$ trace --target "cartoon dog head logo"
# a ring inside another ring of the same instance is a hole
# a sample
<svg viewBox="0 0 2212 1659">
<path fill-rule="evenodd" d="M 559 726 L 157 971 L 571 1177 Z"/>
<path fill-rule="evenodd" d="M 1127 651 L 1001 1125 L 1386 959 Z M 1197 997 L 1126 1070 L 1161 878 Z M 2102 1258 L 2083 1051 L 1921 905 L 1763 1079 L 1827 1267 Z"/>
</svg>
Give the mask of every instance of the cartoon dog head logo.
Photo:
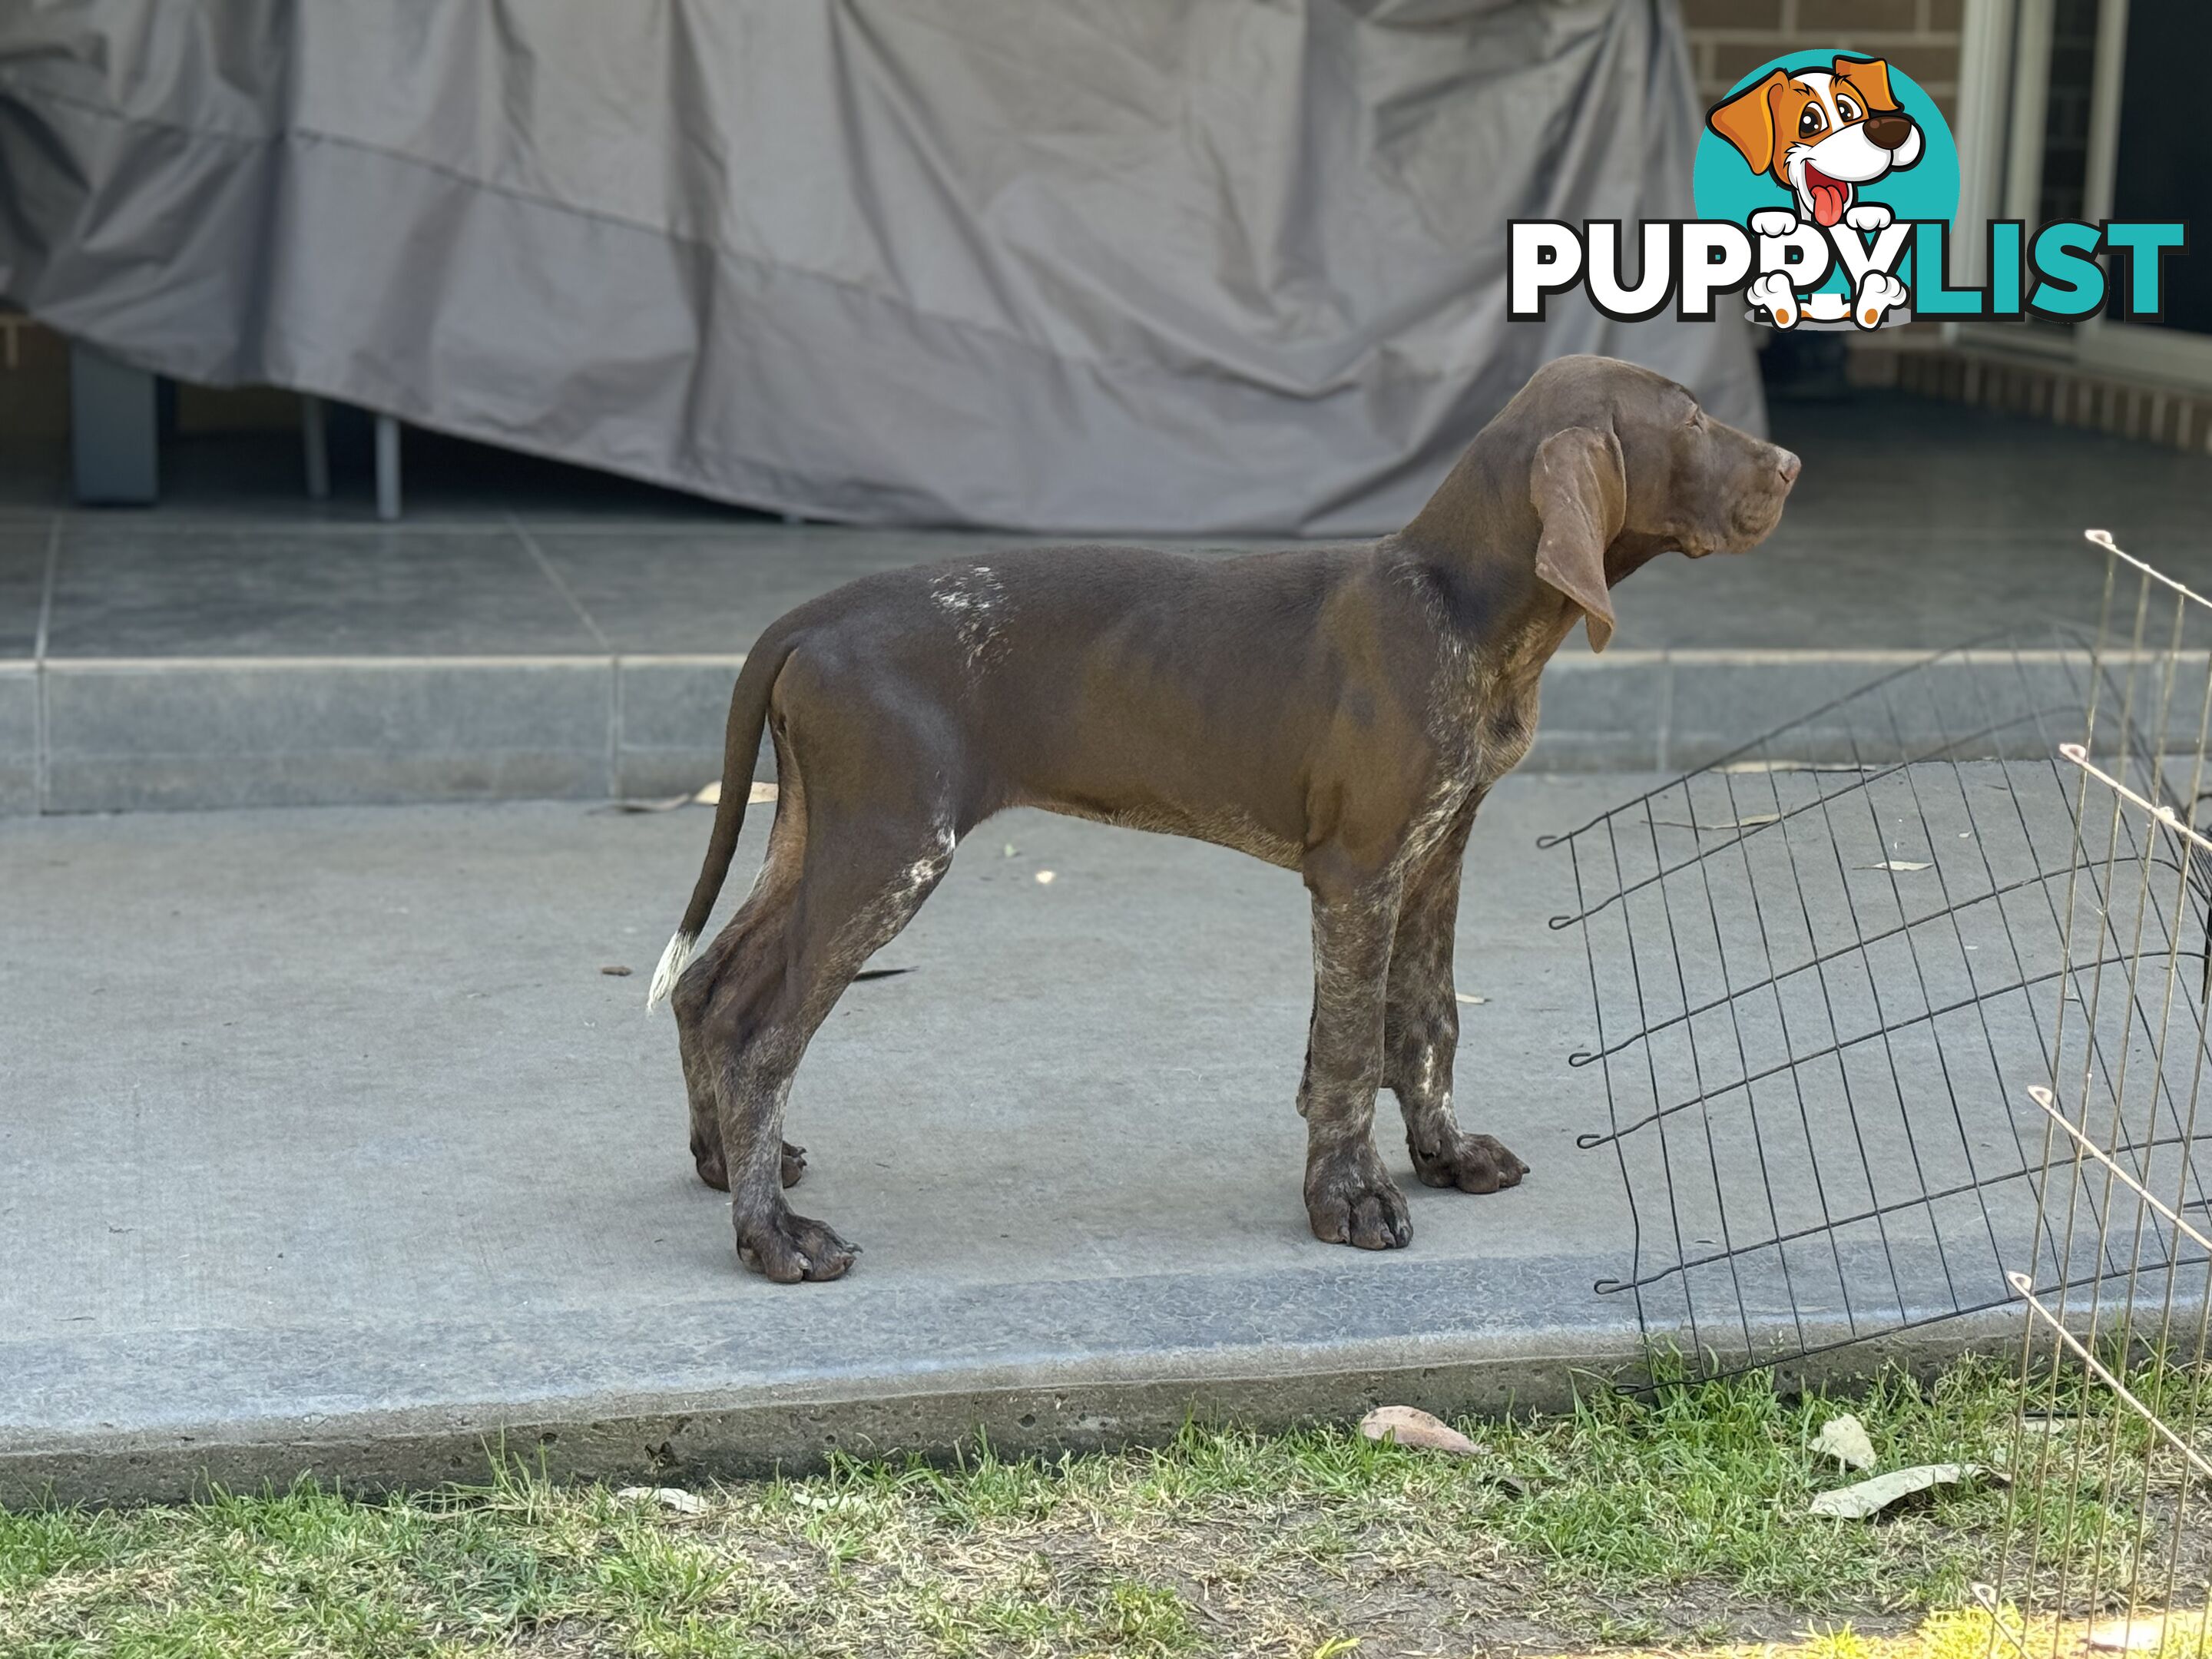
<svg viewBox="0 0 2212 1659">
<path fill-rule="evenodd" d="M 1732 94 L 1709 112 L 1706 125 L 1741 155 L 1753 173 L 1768 175 L 1791 193 L 1800 222 L 1829 228 L 1848 220 L 1862 187 L 1918 162 L 1925 147 L 1921 129 L 1892 94 L 1888 65 L 1882 60 L 1836 57 L 1829 68 L 1776 68 L 1761 80 Z M 1887 210 L 1858 217 L 1890 222 Z"/>
<path fill-rule="evenodd" d="M 1917 318 L 2073 320 L 2099 314 L 2124 281 L 2130 315 L 2149 320 L 2160 316 L 2161 259 L 2188 252 L 2188 225 L 2178 220 L 2053 221 L 2035 230 L 2026 220 L 1992 218 L 1973 226 L 1982 258 L 1952 260 L 1952 237 L 1960 213 L 1961 174 L 1958 149 L 1942 106 L 1906 72 L 1875 58 L 1783 53 L 1749 68 L 1709 111 L 1692 158 L 1691 219 L 1513 219 L 1508 230 L 1508 317 L 1541 321 L 1547 299 L 1581 288 L 1597 314 L 1625 323 L 1656 317 L 1670 305 L 1681 322 L 1715 322 L 1722 296 L 1742 293 L 1745 320 L 1781 330 L 1880 330 Z"/>
</svg>

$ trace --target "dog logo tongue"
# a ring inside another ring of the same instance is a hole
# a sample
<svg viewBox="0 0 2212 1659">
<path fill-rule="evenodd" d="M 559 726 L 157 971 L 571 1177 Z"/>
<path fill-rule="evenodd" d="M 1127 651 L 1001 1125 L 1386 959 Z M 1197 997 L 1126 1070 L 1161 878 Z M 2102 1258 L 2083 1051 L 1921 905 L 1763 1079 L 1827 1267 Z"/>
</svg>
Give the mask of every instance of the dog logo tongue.
<svg viewBox="0 0 2212 1659">
<path fill-rule="evenodd" d="M 1808 166 L 1806 171 L 1806 183 L 1811 195 L 1815 218 L 1822 228 L 1832 228 L 1841 221 L 1850 198 L 1850 187 Z"/>
</svg>

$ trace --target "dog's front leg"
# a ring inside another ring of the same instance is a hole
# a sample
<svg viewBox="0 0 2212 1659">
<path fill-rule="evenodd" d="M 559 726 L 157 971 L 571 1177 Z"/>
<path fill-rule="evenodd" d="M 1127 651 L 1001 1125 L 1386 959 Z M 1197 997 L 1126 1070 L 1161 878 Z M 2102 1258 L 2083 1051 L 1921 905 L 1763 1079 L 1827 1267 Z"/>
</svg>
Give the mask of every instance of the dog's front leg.
<svg viewBox="0 0 2212 1659">
<path fill-rule="evenodd" d="M 1463 851 L 1473 817 L 1471 812 L 1407 881 L 1390 960 L 1384 1048 L 1384 1080 L 1399 1098 L 1416 1175 L 1426 1185 L 1485 1194 L 1519 1183 L 1528 1167 L 1492 1136 L 1462 1132 L 1453 1111 L 1452 1091 L 1458 1024 L 1453 976 L 1454 943 Z"/>
<path fill-rule="evenodd" d="M 1374 1102 L 1381 1081 L 1389 962 L 1401 890 L 1397 872 L 1360 872 L 1327 850 L 1307 861 L 1304 874 L 1312 896 L 1316 984 L 1307 1056 L 1297 1108 L 1309 1124 L 1309 1151 L 1304 1191 L 1311 1228 L 1319 1238 L 1370 1249 L 1401 1248 L 1411 1241 L 1406 1200 L 1384 1170 L 1371 1139 Z"/>
</svg>

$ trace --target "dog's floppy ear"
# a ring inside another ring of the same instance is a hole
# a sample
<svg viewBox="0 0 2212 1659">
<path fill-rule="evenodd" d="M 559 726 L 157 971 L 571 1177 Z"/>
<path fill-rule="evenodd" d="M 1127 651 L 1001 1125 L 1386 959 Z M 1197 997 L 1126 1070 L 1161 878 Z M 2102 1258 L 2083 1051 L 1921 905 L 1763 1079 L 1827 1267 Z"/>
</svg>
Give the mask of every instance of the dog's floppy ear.
<svg viewBox="0 0 2212 1659">
<path fill-rule="evenodd" d="M 1537 577 L 1562 593 L 1583 611 L 1591 650 L 1602 652 L 1616 624 L 1605 572 L 1605 550 L 1625 524 L 1626 484 L 1624 461 L 1618 441 L 1611 433 L 1576 426 L 1553 434 L 1538 447 L 1530 472 L 1530 495 L 1542 524 L 1534 566 Z"/>
<path fill-rule="evenodd" d="M 1869 113 L 1899 110 L 1899 106 L 1891 89 L 1887 62 L 1877 58 L 1865 60 L 1838 57 L 1833 60 L 1834 76 L 1845 82 L 1860 93 L 1866 109 Z"/>
<path fill-rule="evenodd" d="M 1778 68 L 1759 82 L 1714 106 L 1708 113 L 1707 125 L 1741 154 L 1754 173 L 1765 174 L 1771 168 L 1775 156 L 1776 136 L 1770 94 L 1778 84 L 1786 83 L 1787 75 Z"/>
</svg>

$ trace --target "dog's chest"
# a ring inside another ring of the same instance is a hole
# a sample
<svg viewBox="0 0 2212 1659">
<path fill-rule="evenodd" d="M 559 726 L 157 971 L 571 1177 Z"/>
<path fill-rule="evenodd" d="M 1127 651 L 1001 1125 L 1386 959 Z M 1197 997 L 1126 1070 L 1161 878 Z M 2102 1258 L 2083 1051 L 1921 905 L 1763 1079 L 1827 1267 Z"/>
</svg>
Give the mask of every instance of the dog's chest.
<svg viewBox="0 0 2212 1659">
<path fill-rule="evenodd" d="M 1447 706 L 1437 733 L 1448 770 L 1465 786 L 1479 791 L 1486 788 L 1522 761 L 1533 742 L 1539 717 L 1539 678 L 1541 664 L 1511 660 L 1474 666 L 1448 690 L 1443 701 Z"/>
</svg>

